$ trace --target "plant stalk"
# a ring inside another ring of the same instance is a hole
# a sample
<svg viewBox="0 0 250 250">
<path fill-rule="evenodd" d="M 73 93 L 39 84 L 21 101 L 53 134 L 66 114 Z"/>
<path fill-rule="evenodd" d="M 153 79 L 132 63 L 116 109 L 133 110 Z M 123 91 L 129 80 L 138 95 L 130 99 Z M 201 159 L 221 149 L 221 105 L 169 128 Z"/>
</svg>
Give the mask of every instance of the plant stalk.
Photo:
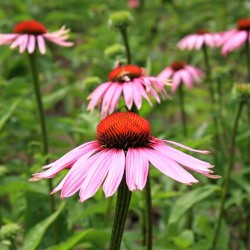
<svg viewBox="0 0 250 250">
<path fill-rule="evenodd" d="M 188 134 L 187 127 L 186 115 L 184 101 L 184 96 L 183 83 L 181 83 L 178 89 L 179 91 L 179 102 L 180 106 L 181 118 L 183 130 L 183 134 L 186 138 Z"/>
<path fill-rule="evenodd" d="M 230 158 L 229 161 L 229 165 L 227 169 L 224 181 L 220 205 L 216 228 L 215 229 L 212 244 L 212 248 L 210 249 L 215 250 L 216 246 L 219 235 L 222 218 L 224 211 L 224 207 L 226 199 L 226 197 L 228 193 L 229 186 L 231 174 L 234 165 L 235 159 L 235 144 L 237 132 L 238 125 L 244 103 L 242 100 L 239 104 L 234 123 L 233 128 L 231 140 L 231 145 L 229 154 Z"/>
<path fill-rule="evenodd" d="M 125 173 L 124 176 L 118 189 L 117 201 L 116 206 L 115 216 L 114 218 L 111 236 L 109 248 L 109 250 L 119 250 L 120 248 L 122 237 L 124 230 L 127 215 L 130 203 L 132 192 L 127 188 Z"/>
<path fill-rule="evenodd" d="M 127 64 L 131 64 L 131 54 L 129 44 L 127 33 L 127 29 L 125 28 L 120 28 L 120 30 L 124 43 L 126 52 Z"/>
<path fill-rule="evenodd" d="M 43 106 L 41 94 L 39 84 L 37 66 L 36 58 L 36 54 L 35 52 L 32 54 L 28 54 L 29 58 L 30 66 L 32 77 L 32 81 L 34 89 L 37 107 L 38 115 L 39 113 L 39 118 L 41 133 L 41 138 L 43 149 L 43 155 L 45 158 L 45 164 L 48 164 L 48 157 L 47 159 L 48 151 L 48 137 L 47 132 L 46 121 Z M 51 207 L 52 213 L 55 212 L 55 201 L 54 196 L 51 195 L 50 198 Z M 53 188 L 53 186 L 52 179 L 48 179 L 48 187 L 50 192 Z"/>
</svg>

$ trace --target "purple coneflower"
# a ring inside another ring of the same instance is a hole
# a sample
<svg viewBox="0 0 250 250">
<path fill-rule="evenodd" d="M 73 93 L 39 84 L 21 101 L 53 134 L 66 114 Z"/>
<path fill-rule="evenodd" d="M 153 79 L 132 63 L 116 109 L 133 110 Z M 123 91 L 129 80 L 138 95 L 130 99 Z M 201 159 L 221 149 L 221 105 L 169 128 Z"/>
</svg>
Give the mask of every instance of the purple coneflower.
<svg viewBox="0 0 250 250">
<path fill-rule="evenodd" d="M 113 113 L 121 96 L 123 96 L 127 107 L 130 111 L 134 103 L 138 110 L 141 108 L 142 102 L 143 97 L 151 104 L 149 97 L 150 94 L 156 101 L 160 103 L 160 99 L 158 93 L 162 94 L 164 96 L 166 95 L 166 91 L 164 90 L 164 86 L 166 82 L 158 80 L 156 77 L 150 76 L 146 76 L 143 68 L 137 66 L 131 65 L 126 65 L 124 66 L 119 66 L 110 72 L 109 77 L 109 81 L 101 84 L 94 90 L 88 98 L 90 101 L 87 109 L 91 111 L 97 106 L 101 107 L 101 116 L 105 117 L 109 114 Z"/>
<path fill-rule="evenodd" d="M 191 34 L 186 36 L 181 40 L 179 41 L 177 45 L 179 48 L 180 49 L 186 49 L 191 50 L 195 49 L 197 50 L 201 49 L 203 45 L 207 45 L 209 47 L 216 47 L 219 45 L 217 44 L 221 36 L 219 33 L 211 33 L 204 29 L 199 29 L 196 34 Z"/>
<path fill-rule="evenodd" d="M 69 197 L 79 191 L 80 202 L 83 202 L 94 195 L 100 187 L 102 185 L 106 197 L 112 196 L 116 191 L 124 175 L 126 175 L 126 182 L 130 191 L 141 190 L 145 187 L 149 170 L 149 163 L 156 167 L 162 173 L 179 182 L 189 185 L 199 182 L 185 169 L 194 171 L 211 178 L 218 178 L 219 176 L 213 175 L 212 165 L 204 161 L 199 160 L 176 149 L 171 147 L 170 144 L 192 151 L 200 153 L 207 154 L 208 151 L 195 150 L 178 143 L 171 141 L 159 139 L 152 136 L 149 122 L 133 112 L 119 112 L 110 115 L 101 121 L 97 127 L 96 136 L 95 140 L 90 142 L 85 143 L 74 149 L 55 162 L 45 166 L 46 171 L 39 173 L 35 173 L 30 180 L 35 181 L 45 178 L 52 178 L 64 169 L 71 168 L 64 178 L 52 192 L 52 194 L 61 190 L 61 198 Z"/>
<path fill-rule="evenodd" d="M 229 31 L 222 32 L 222 35 L 218 42 L 218 45 L 222 47 L 222 48 L 221 52 L 223 56 L 225 56 L 232 51 L 242 46 L 247 42 L 249 42 L 250 38 L 250 18 L 245 18 L 247 19 L 241 19 L 237 21 L 237 28 L 229 30 Z"/>
<path fill-rule="evenodd" d="M 185 64 L 183 61 L 178 61 L 174 62 L 169 66 L 164 69 L 157 77 L 158 79 L 163 81 L 167 79 L 172 79 L 172 84 L 171 91 L 174 93 L 181 83 L 183 83 L 188 86 L 186 87 L 192 88 L 194 84 L 194 82 L 200 80 L 200 79 L 203 74 L 201 70 L 194 66 Z"/>
<path fill-rule="evenodd" d="M 37 45 L 39 49 L 42 54 L 46 54 L 46 49 L 45 40 L 46 40 L 64 47 L 68 47 L 74 44 L 71 42 L 67 42 L 68 35 L 69 29 L 67 29 L 63 26 L 60 30 L 54 32 L 48 33 L 44 25 L 34 20 L 25 21 L 21 22 L 15 26 L 12 34 L 0 34 L 0 45 L 10 44 L 10 48 L 15 49 L 13 48 L 19 47 L 19 52 L 22 53 L 27 50 L 30 55 L 35 51 Z"/>
</svg>

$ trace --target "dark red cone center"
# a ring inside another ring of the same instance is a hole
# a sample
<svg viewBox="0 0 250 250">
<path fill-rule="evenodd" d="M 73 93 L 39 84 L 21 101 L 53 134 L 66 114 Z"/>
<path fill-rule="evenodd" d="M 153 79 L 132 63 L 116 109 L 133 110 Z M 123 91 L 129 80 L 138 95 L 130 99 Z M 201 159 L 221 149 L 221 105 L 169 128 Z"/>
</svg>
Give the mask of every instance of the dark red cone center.
<svg viewBox="0 0 250 250">
<path fill-rule="evenodd" d="M 28 34 L 39 35 L 43 34 L 47 32 L 46 28 L 40 23 L 36 21 L 32 20 L 28 20 L 30 21 L 24 21 L 20 23 L 15 26 L 13 32 L 15 33 L 24 34 Z"/>
<path fill-rule="evenodd" d="M 246 31 L 250 30 L 250 18 L 245 18 L 247 19 L 241 19 L 237 21 L 237 26 L 238 30 L 248 30 Z"/>
<path fill-rule="evenodd" d="M 130 112 L 118 112 L 108 116 L 99 123 L 97 127 L 96 135 L 96 139 L 102 147 L 107 148 L 111 148 L 127 150 L 129 149 L 127 148 L 147 147 L 148 144 L 151 137 L 151 130 L 149 122 L 138 115 L 134 113 Z"/>
<path fill-rule="evenodd" d="M 198 29 L 196 32 L 196 34 L 202 35 L 205 34 L 209 33 L 208 30 L 204 29 Z"/>
<path fill-rule="evenodd" d="M 135 78 L 137 78 L 144 75 L 144 70 L 141 68 L 137 66 L 133 65 L 126 65 L 124 66 L 120 66 L 111 71 L 109 75 L 109 80 L 113 82 L 124 82 L 129 81 Z"/>
<path fill-rule="evenodd" d="M 170 65 L 173 70 L 176 71 L 183 69 L 185 66 L 185 62 L 181 61 L 177 61 L 175 62 L 174 62 Z"/>
</svg>

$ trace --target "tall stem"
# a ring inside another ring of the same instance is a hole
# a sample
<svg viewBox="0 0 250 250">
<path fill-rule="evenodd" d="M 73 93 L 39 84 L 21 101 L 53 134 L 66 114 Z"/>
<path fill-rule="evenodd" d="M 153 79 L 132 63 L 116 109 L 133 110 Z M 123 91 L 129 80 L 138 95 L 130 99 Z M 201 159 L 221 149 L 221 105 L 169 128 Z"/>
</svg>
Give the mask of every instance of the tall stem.
<svg viewBox="0 0 250 250">
<path fill-rule="evenodd" d="M 127 33 L 127 29 L 125 28 L 120 28 L 120 30 L 124 43 L 126 52 L 127 64 L 130 64 L 131 62 L 131 54 L 129 45 Z"/>
<path fill-rule="evenodd" d="M 128 211 L 132 193 L 133 192 L 129 191 L 126 183 L 125 174 L 118 189 L 117 201 L 115 214 L 111 236 L 109 248 L 109 250 L 119 250 L 120 248 L 123 233 L 126 219 Z"/>
<path fill-rule="evenodd" d="M 220 205 L 218 218 L 216 227 L 214 233 L 212 244 L 212 250 L 215 250 L 216 248 L 217 238 L 218 240 L 219 235 L 222 218 L 224 210 L 224 206 L 229 187 L 231 173 L 234 165 L 235 153 L 235 143 L 237 132 L 238 125 L 244 103 L 242 100 L 239 104 L 238 109 L 234 123 L 232 134 L 230 151 L 229 154 L 230 157 L 229 162 L 229 166 L 228 166 L 224 181 L 223 187 L 221 200 Z"/>
<path fill-rule="evenodd" d="M 28 54 L 29 58 L 31 72 L 32 76 L 32 80 L 34 89 L 37 107 L 37 109 L 39 116 L 40 125 L 41 133 L 41 137 L 43 149 L 43 155 L 46 159 L 44 164 L 48 164 L 48 158 L 47 160 L 48 150 L 48 138 L 47 133 L 46 122 L 44 112 L 40 90 L 39 84 L 37 67 L 36 58 L 36 54 L 35 52 L 32 54 Z M 56 211 L 55 210 L 55 203 L 54 196 L 50 196 L 51 208 L 52 212 Z M 50 192 L 53 188 L 52 179 L 48 179 L 48 185 Z"/>
<path fill-rule="evenodd" d="M 219 133 L 219 129 L 218 127 L 219 123 L 217 118 L 216 101 L 211 75 L 211 68 L 209 63 L 209 59 L 207 50 L 207 46 L 204 44 L 202 48 L 203 49 L 204 63 L 205 65 L 207 82 L 209 90 L 211 102 L 212 109 L 211 110 L 211 114 L 213 123 L 214 131 L 214 145 L 215 149 L 220 147 Z M 215 159 L 215 163 L 217 163 L 217 157 L 215 153 L 214 155 Z"/>
<path fill-rule="evenodd" d="M 245 43 L 246 57 L 247 73 L 248 75 L 247 80 L 250 85 L 250 52 L 249 39 L 247 39 Z M 248 30 L 247 32 L 248 36 L 246 37 L 249 37 L 250 33 Z"/>
<path fill-rule="evenodd" d="M 178 89 L 179 89 L 179 98 L 180 106 L 181 116 L 183 131 L 184 136 L 187 137 L 188 132 L 187 131 L 187 127 L 186 116 L 184 104 L 184 96 L 183 83 L 181 83 Z"/>
<path fill-rule="evenodd" d="M 150 176 L 149 174 L 147 180 L 147 181 L 144 192 L 145 192 L 145 231 L 144 236 L 146 248 L 146 250 L 152 250 L 152 208 L 151 193 Z M 150 174 L 150 172 L 148 173 Z"/>
</svg>

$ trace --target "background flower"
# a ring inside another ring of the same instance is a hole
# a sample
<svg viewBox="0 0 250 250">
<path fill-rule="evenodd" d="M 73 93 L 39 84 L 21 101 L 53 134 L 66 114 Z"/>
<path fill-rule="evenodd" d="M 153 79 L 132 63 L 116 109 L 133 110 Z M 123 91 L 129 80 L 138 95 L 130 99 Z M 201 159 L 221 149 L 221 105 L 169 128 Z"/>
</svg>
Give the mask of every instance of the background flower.
<svg viewBox="0 0 250 250">
<path fill-rule="evenodd" d="M 97 128 L 95 141 L 88 142 L 74 149 L 55 162 L 45 167 L 49 169 L 44 172 L 34 174 L 30 181 L 36 181 L 45 178 L 52 178 L 61 171 L 66 168 L 71 168 L 67 174 L 57 187 L 51 192 L 54 193 L 61 190 L 61 198 L 69 197 L 79 191 L 80 201 L 82 202 L 94 195 L 102 184 L 104 193 L 106 197 L 112 196 L 116 191 L 121 181 L 125 170 L 126 174 L 126 180 L 129 190 L 142 190 L 146 183 L 149 170 L 149 163 L 152 163 L 159 171 L 175 180 L 188 185 L 199 181 L 183 168 L 194 171 L 211 178 L 217 178 L 220 176 L 212 175 L 212 165 L 206 162 L 197 159 L 173 148 L 169 144 L 175 145 L 191 151 L 206 154 L 208 151 L 195 150 L 175 142 L 158 139 L 152 136 L 149 122 L 138 115 L 130 112 L 118 112 L 107 117 L 98 124 Z"/>
<path fill-rule="evenodd" d="M 21 22 L 15 26 L 12 34 L 0 34 L 0 45 L 10 44 L 10 48 L 14 48 L 19 47 L 19 52 L 22 53 L 26 51 L 31 55 L 35 50 L 37 45 L 42 55 L 46 53 L 46 48 L 45 41 L 47 40 L 54 43 L 64 47 L 68 47 L 74 44 L 71 42 L 67 42 L 69 30 L 64 27 L 64 26 L 57 31 L 48 33 L 44 25 L 34 20 L 25 21 Z"/>
<path fill-rule="evenodd" d="M 191 34 L 186 36 L 182 39 L 179 41 L 177 45 L 179 49 L 186 49 L 191 50 L 195 49 L 197 50 L 201 49 L 203 45 L 206 45 L 210 47 L 217 47 L 218 45 L 218 41 L 220 38 L 220 34 L 218 33 L 211 33 L 204 29 L 199 29 L 196 34 Z"/>
<path fill-rule="evenodd" d="M 222 32 L 221 38 L 219 39 L 218 44 L 218 45 L 222 47 L 221 52 L 223 56 L 225 56 L 232 51 L 244 45 L 247 41 L 249 42 L 250 37 L 249 33 L 250 27 L 250 18 L 246 18 L 248 19 L 241 19 L 237 21 L 237 28 Z"/>
<path fill-rule="evenodd" d="M 105 117 L 109 114 L 113 113 L 116 107 L 120 97 L 123 95 L 127 107 L 130 111 L 134 103 L 138 110 L 141 108 L 143 96 L 152 106 L 149 96 L 150 95 L 158 102 L 160 103 L 160 98 L 158 94 L 159 92 L 163 96 L 167 95 L 164 89 L 165 81 L 161 81 L 155 77 L 145 75 L 145 70 L 140 67 L 133 65 L 127 65 L 123 66 L 120 66 L 111 71 L 109 75 L 109 81 L 101 84 L 94 90 L 88 98 L 90 101 L 87 109 L 91 111 L 97 106 L 101 107 L 101 116 Z"/>
<path fill-rule="evenodd" d="M 171 92 L 175 92 L 179 85 L 183 82 L 187 87 L 192 88 L 195 81 L 201 80 L 200 79 L 203 74 L 201 70 L 194 66 L 185 64 L 183 61 L 177 61 L 175 62 L 174 62 L 169 66 L 164 69 L 157 77 L 158 79 L 163 81 L 167 79 L 172 79 L 172 83 Z"/>
</svg>

